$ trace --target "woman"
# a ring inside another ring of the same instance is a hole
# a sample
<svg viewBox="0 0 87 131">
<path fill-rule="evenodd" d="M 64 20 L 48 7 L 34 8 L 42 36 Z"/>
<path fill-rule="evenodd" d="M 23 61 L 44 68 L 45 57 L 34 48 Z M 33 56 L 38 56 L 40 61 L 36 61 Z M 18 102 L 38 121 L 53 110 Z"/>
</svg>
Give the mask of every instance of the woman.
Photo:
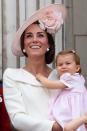
<svg viewBox="0 0 87 131">
<path fill-rule="evenodd" d="M 60 125 L 54 121 L 52 121 L 48 120 L 48 109 L 50 101 L 54 94 L 50 91 L 47 89 L 43 89 L 42 85 L 37 81 L 35 77 L 37 73 L 42 73 L 45 77 L 53 79 L 54 75 L 54 73 L 50 67 L 46 64 L 50 64 L 53 61 L 55 53 L 55 46 L 52 34 L 54 35 L 62 25 L 64 20 L 66 16 L 66 10 L 64 6 L 63 5 L 53 4 L 38 11 L 27 20 L 22 27 L 20 27 L 16 34 L 12 47 L 12 49 L 13 53 L 17 56 L 26 56 L 27 60 L 27 61 L 26 65 L 22 68 L 16 69 L 9 68 L 4 72 L 3 79 L 3 91 L 5 103 L 10 119 L 13 125 L 17 130 L 22 131 L 62 131 L 62 129 Z"/>
</svg>

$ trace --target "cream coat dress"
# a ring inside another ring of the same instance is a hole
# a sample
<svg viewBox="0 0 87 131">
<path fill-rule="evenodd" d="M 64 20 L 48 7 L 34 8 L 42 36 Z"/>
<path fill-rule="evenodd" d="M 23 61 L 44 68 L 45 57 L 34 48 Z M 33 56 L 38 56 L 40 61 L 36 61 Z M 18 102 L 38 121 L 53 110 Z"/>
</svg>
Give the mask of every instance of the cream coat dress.
<svg viewBox="0 0 87 131">
<path fill-rule="evenodd" d="M 13 127 L 20 131 L 51 131 L 54 121 L 49 120 L 48 117 L 48 109 L 50 105 L 51 101 L 55 95 L 56 94 L 56 90 L 54 91 L 43 88 L 41 84 L 36 80 L 35 76 L 21 68 L 17 69 L 9 68 L 5 70 L 3 77 L 3 91 L 4 99 L 7 111 L 11 120 Z M 55 79 L 56 77 L 56 76 L 54 72 L 56 71 L 52 71 L 48 78 L 51 79 Z M 58 95 L 58 90 L 57 93 Z"/>
</svg>

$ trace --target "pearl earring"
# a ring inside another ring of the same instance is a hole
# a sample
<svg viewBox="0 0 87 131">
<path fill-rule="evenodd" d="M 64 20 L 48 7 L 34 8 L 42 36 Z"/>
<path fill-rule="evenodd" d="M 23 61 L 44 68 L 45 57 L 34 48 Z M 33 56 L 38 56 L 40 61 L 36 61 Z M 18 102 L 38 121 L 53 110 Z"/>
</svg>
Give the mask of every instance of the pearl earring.
<svg viewBox="0 0 87 131">
<path fill-rule="evenodd" d="M 27 50 L 23 49 L 23 53 L 27 52 L 25 51 Z"/>
<path fill-rule="evenodd" d="M 47 53 L 49 50 L 49 48 L 47 48 Z"/>
</svg>

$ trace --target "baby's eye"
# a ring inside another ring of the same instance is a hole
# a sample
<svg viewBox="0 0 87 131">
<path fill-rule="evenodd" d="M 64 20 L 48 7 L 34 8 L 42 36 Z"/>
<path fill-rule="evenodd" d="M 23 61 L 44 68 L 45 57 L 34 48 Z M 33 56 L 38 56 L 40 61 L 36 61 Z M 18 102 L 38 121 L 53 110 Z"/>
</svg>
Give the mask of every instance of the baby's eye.
<svg viewBox="0 0 87 131">
<path fill-rule="evenodd" d="M 66 64 L 68 65 L 72 63 L 68 62 Z"/>
<path fill-rule="evenodd" d="M 60 66 L 64 65 L 61 63 L 57 65 L 57 67 Z"/>
</svg>

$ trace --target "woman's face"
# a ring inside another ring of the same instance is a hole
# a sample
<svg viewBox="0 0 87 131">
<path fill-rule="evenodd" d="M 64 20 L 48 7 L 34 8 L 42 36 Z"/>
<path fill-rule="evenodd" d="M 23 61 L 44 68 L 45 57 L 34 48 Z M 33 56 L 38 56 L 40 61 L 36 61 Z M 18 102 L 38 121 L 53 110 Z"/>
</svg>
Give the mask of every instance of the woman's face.
<svg viewBox="0 0 87 131">
<path fill-rule="evenodd" d="M 47 50 L 47 48 L 49 48 L 48 40 L 46 32 L 41 29 L 38 24 L 34 24 L 30 25 L 25 31 L 24 40 L 24 47 L 29 58 L 29 56 L 44 56 Z"/>
</svg>

